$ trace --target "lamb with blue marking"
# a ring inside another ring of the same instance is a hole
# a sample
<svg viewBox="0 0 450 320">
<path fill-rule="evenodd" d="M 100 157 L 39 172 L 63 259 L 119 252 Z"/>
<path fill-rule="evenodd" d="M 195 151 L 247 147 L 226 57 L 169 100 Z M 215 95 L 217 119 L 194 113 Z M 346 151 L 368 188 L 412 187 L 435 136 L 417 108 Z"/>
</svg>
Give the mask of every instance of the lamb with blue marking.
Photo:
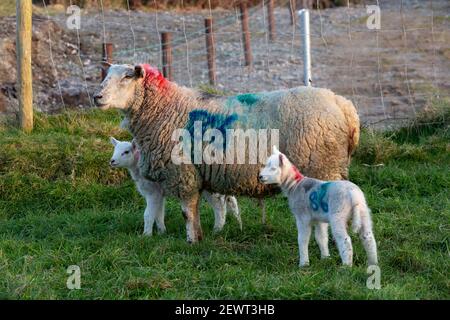
<svg viewBox="0 0 450 320">
<path fill-rule="evenodd" d="M 134 141 L 120 141 L 111 136 L 110 140 L 114 147 L 113 155 L 110 161 L 110 165 L 114 168 L 127 168 L 136 185 L 138 191 L 146 199 L 146 208 L 144 214 L 144 235 L 152 235 L 153 231 L 153 226 L 155 222 L 159 233 L 164 233 L 166 230 L 164 222 L 164 195 L 159 183 L 153 182 L 145 178 L 140 174 L 138 164 L 140 156 L 139 149 Z M 238 205 L 237 200 L 234 196 L 228 196 L 220 194 L 203 191 L 202 195 L 213 208 L 215 217 L 214 231 L 218 232 L 222 230 L 225 224 L 227 211 L 230 211 L 237 221 L 242 231 L 242 222 Z"/>
<path fill-rule="evenodd" d="M 373 232 L 370 210 L 367 204 L 363 193 L 358 186 L 349 181 L 324 181 L 303 176 L 295 166 L 289 161 L 287 157 L 274 146 L 272 155 L 268 159 L 265 167 L 261 170 L 259 178 L 262 183 L 279 185 L 289 202 L 289 206 L 295 217 L 298 230 L 299 258 L 299 266 L 309 266 L 308 246 L 312 228 L 315 224 L 315 238 L 320 250 L 322 258 L 329 257 L 328 244 L 328 230 L 327 223 L 330 224 L 332 234 L 336 241 L 343 265 L 351 266 L 353 262 L 353 251 L 351 239 L 347 231 L 347 225 L 350 219 L 352 220 L 352 228 L 354 232 L 358 233 L 367 254 L 369 265 L 377 265 L 377 247 Z"/>
</svg>

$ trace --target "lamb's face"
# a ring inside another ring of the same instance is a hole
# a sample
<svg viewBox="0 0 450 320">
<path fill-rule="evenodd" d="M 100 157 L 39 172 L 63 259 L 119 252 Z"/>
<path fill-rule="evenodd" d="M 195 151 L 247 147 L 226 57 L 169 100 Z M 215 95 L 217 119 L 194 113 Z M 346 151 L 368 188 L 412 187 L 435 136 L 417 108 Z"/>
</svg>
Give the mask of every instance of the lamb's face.
<svg viewBox="0 0 450 320">
<path fill-rule="evenodd" d="M 264 183 L 265 184 L 280 184 L 281 180 L 282 170 L 280 166 L 280 153 L 276 154 L 272 154 L 268 159 L 266 165 L 263 169 L 261 169 L 259 177 L 260 182 Z"/>
<path fill-rule="evenodd" d="M 110 165 L 115 168 L 126 168 L 130 169 L 136 164 L 135 147 L 131 142 L 127 141 L 119 141 L 112 137 L 110 139 L 112 144 L 114 145 L 114 150 L 113 155 L 110 161 Z"/>
<path fill-rule="evenodd" d="M 145 72 L 142 66 L 120 65 L 110 65 L 106 76 L 102 83 L 98 92 L 94 96 L 94 101 L 96 105 L 102 109 L 116 108 L 124 110 L 129 107 L 135 93 L 136 86 L 142 85 L 142 80 Z"/>
</svg>

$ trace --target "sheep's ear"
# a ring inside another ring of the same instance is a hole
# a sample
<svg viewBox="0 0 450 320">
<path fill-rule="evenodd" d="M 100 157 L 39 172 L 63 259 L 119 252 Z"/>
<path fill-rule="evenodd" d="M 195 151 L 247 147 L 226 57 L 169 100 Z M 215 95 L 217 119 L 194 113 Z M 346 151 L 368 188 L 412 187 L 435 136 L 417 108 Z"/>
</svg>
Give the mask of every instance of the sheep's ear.
<svg viewBox="0 0 450 320">
<path fill-rule="evenodd" d="M 144 68 L 140 65 L 136 65 L 134 68 L 134 72 L 136 77 L 139 78 L 143 78 L 145 76 L 145 72 Z"/>
<path fill-rule="evenodd" d="M 282 153 L 279 153 L 279 167 L 282 167 L 283 165 L 283 157 L 284 157 Z"/>
<path fill-rule="evenodd" d="M 137 146 L 135 141 L 134 138 L 131 142 L 132 146 L 132 150 L 135 151 L 137 148 Z"/>
<path fill-rule="evenodd" d="M 272 150 L 273 154 L 277 154 L 280 153 L 277 147 L 275 146 L 277 145 L 273 145 L 273 149 Z"/>
<path fill-rule="evenodd" d="M 103 70 L 107 71 L 109 68 L 110 66 L 111 68 L 112 64 L 106 61 L 102 61 L 101 64 L 101 65 L 103 69 Z"/>
<path fill-rule="evenodd" d="M 116 146 L 119 141 L 114 138 L 115 137 L 110 137 L 110 141 L 114 147 L 115 146 Z"/>
</svg>

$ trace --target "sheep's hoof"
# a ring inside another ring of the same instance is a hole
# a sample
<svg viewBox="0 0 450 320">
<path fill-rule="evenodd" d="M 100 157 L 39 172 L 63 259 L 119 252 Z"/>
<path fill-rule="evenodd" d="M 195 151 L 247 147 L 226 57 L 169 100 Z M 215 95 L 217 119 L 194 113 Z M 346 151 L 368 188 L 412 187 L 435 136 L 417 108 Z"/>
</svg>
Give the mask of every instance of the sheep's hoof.
<svg viewBox="0 0 450 320">
<path fill-rule="evenodd" d="M 330 255 L 323 255 L 322 254 L 321 259 L 329 259 L 330 257 Z"/>
<path fill-rule="evenodd" d="M 148 237 L 152 236 L 152 232 L 150 231 L 144 231 L 143 234 L 143 236 L 148 236 Z"/>
</svg>

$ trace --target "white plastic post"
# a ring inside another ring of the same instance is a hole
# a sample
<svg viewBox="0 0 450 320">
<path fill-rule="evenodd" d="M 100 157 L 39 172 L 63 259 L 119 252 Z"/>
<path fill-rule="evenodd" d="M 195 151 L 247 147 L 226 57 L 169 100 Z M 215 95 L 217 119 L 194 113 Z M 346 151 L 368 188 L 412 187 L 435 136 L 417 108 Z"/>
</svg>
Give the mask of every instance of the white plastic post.
<svg viewBox="0 0 450 320">
<path fill-rule="evenodd" d="M 310 36 L 309 13 L 309 9 L 303 9 L 298 11 L 298 16 L 299 16 L 302 34 L 303 57 L 304 67 L 304 79 L 303 79 L 305 86 L 311 86 L 312 82 L 311 75 L 311 66 L 310 43 Z"/>
</svg>

